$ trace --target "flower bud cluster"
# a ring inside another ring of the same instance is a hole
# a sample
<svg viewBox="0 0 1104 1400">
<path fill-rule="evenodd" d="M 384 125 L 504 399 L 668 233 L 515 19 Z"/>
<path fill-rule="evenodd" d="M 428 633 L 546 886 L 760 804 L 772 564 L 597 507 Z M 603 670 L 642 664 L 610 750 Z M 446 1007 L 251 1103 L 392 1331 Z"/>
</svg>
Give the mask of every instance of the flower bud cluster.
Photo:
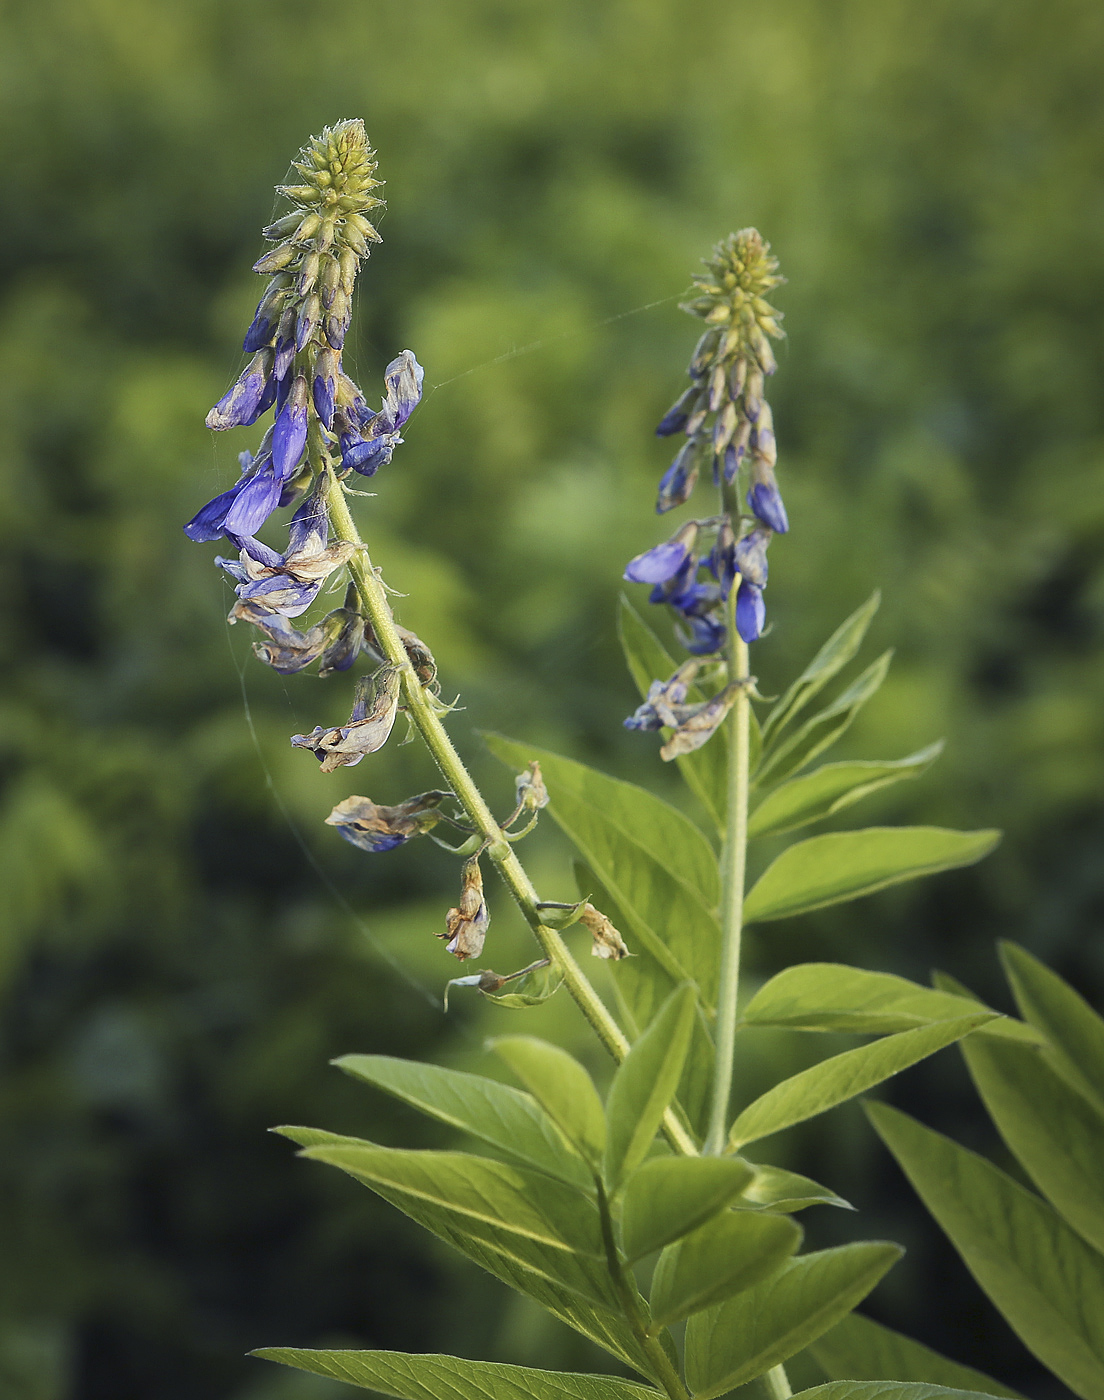
<svg viewBox="0 0 1104 1400">
<path fill-rule="evenodd" d="M 627 580 L 653 584 L 650 601 L 670 605 L 680 618 L 682 640 L 692 654 L 707 655 L 722 651 L 726 638 L 725 607 L 733 584 L 737 585 L 736 626 L 744 642 L 758 640 L 765 622 L 763 595 L 768 573 L 766 551 L 773 534 L 788 531 L 788 520 L 775 477 L 777 453 L 771 410 L 765 398 L 765 381 L 778 368 L 769 339 L 781 337 L 781 316 L 765 298 L 781 281 L 776 260 L 756 230 L 746 228 L 717 244 L 703 274 L 693 278 L 698 295 L 681 307 L 709 325 L 697 344 L 688 369 L 690 384 L 655 429 L 661 438 L 681 434 L 687 438 L 659 483 L 657 513 L 663 513 L 688 501 L 705 461 L 711 461 L 713 479 L 726 505 L 739 500 L 742 485 L 750 515 L 726 509 L 718 518 L 684 524 L 672 538 L 632 560 L 624 572 Z"/>
</svg>

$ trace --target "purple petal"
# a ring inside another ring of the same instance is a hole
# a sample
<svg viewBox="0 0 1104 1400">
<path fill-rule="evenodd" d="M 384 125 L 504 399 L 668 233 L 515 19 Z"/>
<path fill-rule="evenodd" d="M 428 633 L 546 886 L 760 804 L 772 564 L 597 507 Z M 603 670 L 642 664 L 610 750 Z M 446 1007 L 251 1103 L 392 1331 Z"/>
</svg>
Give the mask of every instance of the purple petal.
<svg viewBox="0 0 1104 1400">
<path fill-rule="evenodd" d="M 722 649 L 725 643 L 725 627 L 718 619 L 712 616 L 694 617 L 689 619 L 689 638 L 686 649 L 695 655 L 712 654 Z"/>
<path fill-rule="evenodd" d="M 335 385 L 333 379 L 316 376 L 313 381 L 312 389 L 314 406 L 320 420 L 326 429 L 332 429 L 333 424 Z"/>
<path fill-rule="evenodd" d="M 736 606 L 736 625 L 740 636 L 747 644 L 756 641 L 761 635 L 765 621 L 765 607 L 761 588 L 752 583 L 742 580 L 737 593 Z"/>
<path fill-rule="evenodd" d="M 625 568 L 623 578 L 628 581 L 657 584 L 665 582 L 674 577 L 686 562 L 689 551 L 684 543 L 676 539 L 664 542 L 633 558 Z"/>
<path fill-rule="evenodd" d="M 421 400 L 424 371 L 411 351 L 405 350 L 386 367 L 385 382 L 392 431 L 401 428 Z"/>
<path fill-rule="evenodd" d="M 307 438 L 307 413 L 305 405 L 301 406 L 287 402 L 276 419 L 272 442 L 272 459 L 276 475 L 281 482 L 289 479 L 302 458 Z"/>
<path fill-rule="evenodd" d="M 281 490 L 281 484 L 276 478 L 269 463 L 265 468 L 243 485 L 226 514 L 222 528 L 228 533 L 244 537 L 255 535 L 277 506 Z"/>
<path fill-rule="evenodd" d="M 186 535 L 195 542 L 212 542 L 222 537 L 227 513 L 234 504 L 243 485 L 244 477 L 231 489 L 217 496 L 203 507 L 183 528 Z"/>
<path fill-rule="evenodd" d="M 273 324 L 266 315 L 258 313 L 250 325 L 243 343 L 243 349 L 248 353 L 253 353 L 267 345 L 271 341 L 274 329 Z"/>
<path fill-rule="evenodd" d="M 756 481 L 750 488 L 747 494 L 748 504 L 757 518 L 777 533 L 786 533 L 789 527 L 786 512 L 777 486 L 763 481 Z"/>
</svg>

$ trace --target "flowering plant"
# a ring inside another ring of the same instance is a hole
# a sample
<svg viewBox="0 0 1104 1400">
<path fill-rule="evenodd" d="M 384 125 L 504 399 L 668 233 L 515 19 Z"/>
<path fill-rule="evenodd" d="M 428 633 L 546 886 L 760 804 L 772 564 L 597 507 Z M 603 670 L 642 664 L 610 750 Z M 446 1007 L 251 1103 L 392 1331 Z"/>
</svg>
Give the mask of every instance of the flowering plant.
<svg viewBox="0 0 1104 1400">
<path fill-rule="evenodd" d="M 519 1033 L 490 1042 L 518 1084 L 385 1056 L 347 1055 L 340 1067 L 475 1140 L 479 1150 L 417 1151 L 385 1147 L 313 1127 L 280 1129 L 310 1156 L 340 1168 L 611 1355 L 641 1379 L 557 1373 L 451 1357 L 271 1348 L 258 1354 L 407 1400 L 456 1395 L 708 1400 L 758 1379 L 776 1400 L 791 1393 L 785 1362 L 810 1352 L 833 1382 L 804 1393 L 822 1400 L 898 1395 L 904 1400 L 1001 1386 L 851 1313 L 901 1254 L 896 1244 L 869 1240 L 801 1254 L 800 1211 L 847 1205 L 830 1187 L 758 1160 L 755 1143 L 863 1093 L 942 1048 L 963 1040 L 971 1065 L 1014 1064 L 1041 1042 L 1039 1030 L 991 1011 L 958 986 L 929 987 L 834 963 L 790 966 L 740 1004 L 741 931 L 981 859 L 998 834 L 927 827 L 871 827 L 780 841 L 891 784 L 919 777 L 939 754 L 939 744 L 897 760 L 814 764 L 843 734 L 886 677 L 888 652 L 845 682 L 878 604 L 876 595 L 846 619 L 779 699 L 759 695 L 748 652 L 765 634 L 768 545 L 790 525 L 776 477 L 777 447 L 767 392 L 781 318 L 767 297 L 782 283 L 768 245 L 750 228 L 719 243 L 683 309 L 707 325 L 689 361 L 689 383 L 656 432 L 684 439 L 658 486 L 659 513 L 687 504 L 704 470 L 717 493 L 711 508 L 629 562 L 624 578 L 651 586 L 650 602 L 673 610 L 687 658 L 678 662 L 627 600 L 619 619 L 626 660 L 643 699 L 625 725 L 662 736 L 661 759 L 676 763 L 702 813 L 702 825 L 648 791 L 526 743 L 491 735 L 489 746 L 517 774 L 515 808 L 499 821 L 448 739 L 431 650 L 398 622 L 350 511 L 350 482 L 388 465 L 422 393 L 423 371 L 409 349 L 388 364 L 378 411 L 341 366 L 356 273 L 378 235 L 368 216 L 379 203 L 375 160 L 359 121 L 344 122 L 307 143 L 296 164 L 304 183 L 279 189 L 295 207 L 265 231 L 275 247 L 255 264 L 270 279 L 243 344 L 251 360 L 207 418 L 221 432 L 275 414 L 255 456 L 242 453 L 240 480 L 201 509 L 184 529 L 194 541 L 228 540 L 237 556 L 218 560 L 237 588 L 231 619 L 257 628 L 256 655 L 279 672 L 343 673 L 364 660 L 348 721 L 292 737 L 330 772 L 377 752 L 403 711 L 435 757 L 444 786 L 388 805 L 361 795 L 339 802 L 327 821 L 373 857 L 424 835 L 461 859 L 459 893 L 439 935 L 457 960 L 481 959 L 491 923 L 483 863 L 496 870 L 531 928 L 540 957 L 515 973 L 480 969 L 450 980 L 507 1008 L 527 1008 L 567 989 L 616 1066 L 604 1098 L 584 1066 L 559 1046 Z M 822 1060 L 732 1112 L 737 1042 L 764 1027 L 863 1034 L 869 1042 Z M 578 901 L 542 900 L 515 849 L 546 811 L 578 848 Z M 613 1007 L 598 993 L 568 943 L 582 929 L 591 953 L 608 965 Z M 340 576 L 349 576 L 343 604 L 301 630 L 291 624 Z M 283 554 L 257 538 L 271 515 L 295 506 Z M 748 844 L 767 841 L 773 857 L 749 887 Z M 875 1121 L 904 1161 L 911 1148 L 882 1110 Z"/>
</svg>

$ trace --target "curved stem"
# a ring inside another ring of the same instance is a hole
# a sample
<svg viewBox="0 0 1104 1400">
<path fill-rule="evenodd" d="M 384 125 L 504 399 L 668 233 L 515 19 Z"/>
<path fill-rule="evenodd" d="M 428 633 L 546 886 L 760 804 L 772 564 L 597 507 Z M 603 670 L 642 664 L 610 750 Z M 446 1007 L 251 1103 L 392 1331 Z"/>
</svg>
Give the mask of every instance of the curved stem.
<svg viewBox="0 0 1104 1400">
<path fill-rule="evenodd" d="M 707 1154 L 720 1155 L 725 1145 L 733 1072 L 742 932 L 747 840 L 749 767 L 749 694 L 746 686 L 741 689 L 726 721 L 729 740 L 726 825 L 721 864 L 722 886 L 722 948 L 717 1007 L 715 1065 L 709 1128 L 704 1149 Z M 731 586 L 727 613 L 728 635 L 728 681 L 748 679 L 748 647 L 739 636 L 735 623 L 735 606 L 738 578 Z"/>
<path fill-rule="evenodd" d="M 328 455 L 320 436 L 311 442 L 312 458 L 330 474 L 327 495 L 331 524 L 337 537 L 359 546 L 348 567 L 385 658 L 400 670 L 404 705 L 452 791 L 481 837 L 487 842 L 487 852 L 530 927 L 545 957 L 562 974 L 566 987 L 609 1054 L 620 1064 L 629 1050 L 629 1042 L 558 933 L 541 921 L 537 892 L 450 739 L 433 702 L 418 679 L 395 625 L 383 585 L 374 571 L 350 511 L 343 486 L 328 467 Z M 669 1109 L 663 1121 L 664 1133 L 677 1151 L 695 1156 L 697 1148 L 676 1117 Z"/>
</svg>

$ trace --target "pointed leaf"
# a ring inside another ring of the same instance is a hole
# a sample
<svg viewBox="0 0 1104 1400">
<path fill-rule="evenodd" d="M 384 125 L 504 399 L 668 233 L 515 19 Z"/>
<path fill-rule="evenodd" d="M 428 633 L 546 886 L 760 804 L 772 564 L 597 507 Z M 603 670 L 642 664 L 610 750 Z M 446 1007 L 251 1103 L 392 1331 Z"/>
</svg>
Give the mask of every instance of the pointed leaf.
<svg viewBox="0 0 1104 1400">
<path fill-rule="evenodd" d="M 829 963 L 809 963 L 787 968 L 763 985 L 745 1009 L 743 1019 L 749 1025 L 783 1027 L 796 1030 L 853 1032 L 863 1034 L 888 1034 L 976 1012 L 981 1005 L 976 998 L 943 990 L 932 990 L 898 976 Z M 1037 1033 L 1006 1016 L 985 1028 L 985 1034 L 1037 1041 Z"/>
<path fill-rule="evenodd" d="M 669 679 L 678 666 L 652 630 L 622 594 L 618 616 L 618 631 L 628 667 L 642 698 L 646 698 L 652 681 Z M 723 725 L 706 746 L 677 758 L 676 763 L 685 782 L 702 804 L 717 829 L 723 831 L 726 805 L 727 733 Z M 687 699 L 692 703 L 708 698 L 696 687 L 690 687 Z M 673 731 L 665 727 L 661 734 L 666 740 Z"/>
<path fill-rule="evenodd" d="M 557 992 L 563 984 L 563 975 L 559 968 L 551 966 L 534 967 L 515 981 L 507 982 L 501 991 L 483 991 L 481 995 L 496 1005 L 508 1009 L 525 1009 L 542 1004 Z"/>
<path fill-rule="evenodd" d="M 689 1318 L 686 1334 L 686 1377 L 691 1390 L 700 1400 L 708 1400 L 755 1378 L 781 1363 L 823 1334 L 863 1299 L 904 1251 L 891 1243 L 869 1242 L 822 1251 L 792 1259 L 771 1277 L 722 1304 Z"/>
<path fill-rule="evenodd" d="M 902 1382 L 890 1380 L 865 1381 L 859 1380 L 841 1380 L 802 1391 L 793 1400 L 835 1400 L 974 1400 L 978 1392 L 918 1382 Z M 1010 1392 L 998 1390 L 989 1394 L 1002 1395 Z"/>
<path fill-rule="evenodd" d="M 622 1209 L 622 1249 L 630 1263 L 688 1234 L 720 1211 L 752 1181 L 754 1173 L 749 1164 L 734 1158 L 704 1157 L 657 1157 L 644 1162 L 627 1180 Z"/>
<path fill-rule="evenodd" d="M 608 1128 L 603 1173 L 609 1191 L 615 1191 L 625 1175 L 632 1171 L 645 1157 L 677 1088 L 690 1042 L 696 1010 L 694 988 L 687 984 L 676 989 L 641 1037 L 634 1044 L 613 1077 L 607 1103 Z"/>
<path fill-rule="evenodd" d="M 664 1250 L 654 1271 L 650 1303 L 655 1324 L 667 1325 L 726 1300 L 770 1277 L 793 1255 L 801 1242 L 802 1230 L 786 1216 L 725 1211 L 710 1222 Z"/>
<path fill-rule="evenodd" d="M 715 994 L 721 935 L 713 907 L 719 897 L 719 873 L 715 855 L 702 833 L 681 813 L 642 788 L 607 777 L 586 766 L 529 745 L 522 745 L 495 735 L 485 735 L 489 748 L 502 760 L 519 771 L 534 758 L 539 759 L 551 799 L 550 812 L 627 916 L 626 937 L 634 934 L 674 981 L 696 980 L 708 1005 Z"/>
<path fill-rule="evenodd" d="M 753 1208 L 788 1213 L 814 1205 L 823 1204 L 849 1210 L 855 1209 L 851 1204 L 828 1188 L 802 1175 L 768 1164 L 755 1164 L 755 1179 L 742 1193 L 739 1201 L 735 1203 L 741 1209 Z"/>
<path fill-rule="evenodd" d="M 885 679 L 893 654 L 891 650 L 885 652 L 846 689 L 836 700 L 812 717 L 791 736 L 765 747 L 760 765 L 753 776 L 754 784 L 760 787 L 780 782 L 795 773 L 836 742 L 850 726 L 861 708 L 878 690 Z"/>
<path fill-rule="evenodd" d="M 973 1081 L 1004 1140 L 1031 1179 L 1070 1225 L 1104 1255 L 1104 1117 L 1094 1104 L 1069 1085 L 1036 1049 L 1019 1045 L 994 1043 L 962 1046 Z"/>
<path fill-rule="evenodd" d="M 998 831 L 962 832 L 932 827 L 876 827 L 813 837 L 787 848 L 767 869 L 749 893 L 743 909 L 747 923 L 787 917 L 857 898 L 909 879 L 975 863 L 992 850 L 1001 838 Z"/>
<path fill-rule="evenodd" d="M 1104 1021 L 1069 984 L 1025 950 L 1009 941 L 1001 944 L 1001 957 L 1021 1014 L 1044 1034 L 1056 1059 L 1056 1066 L 1074 1085 L 1093 1099 L 1104 1111 Z"/>
<path fill-rule="evenodd" d="M 657 1400 L 661 1393 L 641 1384 L 605 1375 L 561 1373 L 435 1354 L 423 1355 L 384 1351 L 322 1350 L 273 1347 L 255 1350 L 252 1355 L 395 1397 L 399 1400 Z"/>
<path fill-rule="evenodd" d="M 1017 1392 L 979 1371 L 951 1360 L 920 1343 L 853 1311 L 812 1345 L 810 1350 L 814 1358 L 833 1380 L 885 1380 L 922 1383 L 1019 1400 L 1024 1398 Z"/>
<path fill-rule="evenodd" d="M 978 1013 L 891 1035 L 873 1043 L 836 1055 L 776 1085 L 742 1112 L 732 1126 L 729 1142 L 733 1148 L 769 1135 L 825 1111 L 861 1093 L 959 1039 L 995 1017 L 995 1013 Z"/>
<path fill-rule="evenodd" d="M 1052 1207 L 986 1160 L 883 1104 L 868 1104 L 866 1113 L 927 1207 L 954 1244 L 975 1279 L 1030 1350 L 1084 1400 L 1101 1400 L 1104 1395 L 1104 1260 L 1069 1227 Z"/>
<path fill-rule="evenodd" d="M 876 590 L 867 601 L 846 619 L 767 715 L 763 725 L 763 741 L 768 741 L 804 708 L 827 683 L 856 655 L 880 603 L 881 593 Z"/>
<path fill-rule="evenodd" d="M 845 809 L 873 792 L 902 780 L 918 777 L 928 769 L 942 751 L 943 745 L 941 741 L 898 761 L 868 762 L 855 761 L 825 765 L 809 774 L 793 779 L 770 791 L 749 817 L 748 838 L 779 834 L 815 822 Z"/>
<path fill-rule="evenodd" d="M 386 1056 L 353 1054 L 333 1062 L 345 1072 L 435 1118 L 494 1147 L 521 1164 L 536 1168 L 588 1190 L 594 1184 L 588 1170 L 532 1096 L 479 1075 Z"/>
<path fill-rule="evenodd" d="M 533 1037 L 513 1036 L 493 1039 L 488 1044 L 508 1065 L 565 1135 L 593 1165 L 600 1162 L 606 1139 L 605 1117 L 600 1098 L 588 1073 L 580 1063 L 559 1047 Z"/>
</svg>

